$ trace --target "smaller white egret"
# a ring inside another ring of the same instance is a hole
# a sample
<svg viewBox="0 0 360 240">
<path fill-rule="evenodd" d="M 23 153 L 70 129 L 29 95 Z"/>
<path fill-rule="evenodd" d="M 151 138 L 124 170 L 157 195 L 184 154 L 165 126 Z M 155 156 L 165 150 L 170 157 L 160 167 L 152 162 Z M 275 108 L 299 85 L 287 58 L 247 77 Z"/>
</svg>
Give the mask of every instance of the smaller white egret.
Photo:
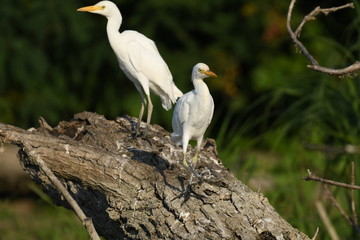
<svg viewBox="0 0 360 240">
<path fill-rule="evenodd" d="M 103 15 L 108 19 L 106 29 L 109 42 L 118 59 L 119 65 L 125 74 L 134 84 L 141 97 L 142 103 L 137 126 L 137 134 L 138 132 L 146 104 L 147 106 L 147 126 L 149 126 L 151 119 L 153 107 L 150 96 L 150 90 L 161 98 L 163 108 L 167 110 L 171 109 L 173 103 L 175 103 L 177 98 L 183 95 L 181 91 L 175 86 L 170 70 L 158 51 L 157 47 L 153 41 L 137 31 L 127 30 L 120 33 L 119 29 L 122 23 L 122 16 L 116 5 L 110 1 L 101 1 L 94 5 L 80 8 L 76 10 Z M 146 96 L 145 99 L 144 92 Z"/>
<path fill-rule="evenodd" d="M 191 162 L 190 169 L 193 173 L 194 172 L 192 168 L 195 168 L 200 150 L 204 134 L 212 119 L 214 110 L 214 102 L 208 88 L 203 79 L 209 77 L 217 77 L 217 75 L 211 71 L 207 65 L 203 63 L 199 63 L 194 66 L 192 73 L 192 81 L 195 89 L 187 93 L 180 97 L 175 106 L 173 114 L 172 123 L 173 133 L 171 133 L 171 140 L 178 145 L 182 145 L 183 151 L 183 164 L 188 167 L 189 165 L 186 159 L 186 153 L 189 140 L 197 140 L 196 152 Z"/>
</svg>

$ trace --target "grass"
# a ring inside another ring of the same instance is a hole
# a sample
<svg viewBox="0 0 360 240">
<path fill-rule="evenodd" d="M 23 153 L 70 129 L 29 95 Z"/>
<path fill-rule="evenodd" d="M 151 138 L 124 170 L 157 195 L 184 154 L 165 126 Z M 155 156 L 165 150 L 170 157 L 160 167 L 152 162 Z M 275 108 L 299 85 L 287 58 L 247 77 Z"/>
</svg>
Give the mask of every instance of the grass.
<svg viewBox="0 0 360 240">
<path fill-rule="evenodd" d="M 88 239 L 88 234 L 73 212 L 61 207 L 56 207 L 41 199 L 35 198 L 24 198 L 20 199 L 4 199 L 0 200 L 0 231 L 2 240 L 65 240 L 77 240 Z"/>
</svg>

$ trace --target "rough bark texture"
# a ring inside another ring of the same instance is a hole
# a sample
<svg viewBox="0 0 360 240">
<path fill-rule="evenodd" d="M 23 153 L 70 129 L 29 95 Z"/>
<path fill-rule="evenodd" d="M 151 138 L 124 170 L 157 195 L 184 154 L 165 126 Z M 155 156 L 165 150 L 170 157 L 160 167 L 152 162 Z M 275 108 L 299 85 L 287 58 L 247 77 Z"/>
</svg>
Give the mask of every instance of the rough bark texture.
<svg viewBox="0 0 360 240">
<path fill-rule="evenodd" d="M 203 182 L 196 179 L 190 190 L 186 191 L 190 172 L 180 164 L 182 157 L 182 149 L 171 143 L 168 132 L 158 125 L 151 126 L 147 138 L 133 138 L 131 133 L 137 120 L 129 117 L 121 117 L 114 122 L 94 113 L 84 112 L 75 115 L 70 122 L 60 122 L 56 128 L 50 128 L 44 121 L 41 128 L 26 130 L 0 123 L 0 142 L 15 144 L 20 147 L 19 157 L 24 167 L 33 179 L 38 182 L 57 204 L 69 207 L 58 192 L 40 169 L 36 161 L 36 156 L 40 155 L 43 160 L 66 187 L 88 217 L 92 219 L 99 234 L 107 239 L 283 239 L 309 239 L 306 235 L 295 229 L 280 216 L 261 193 L 253 192 L 224 167 L 217 155 L 215 143 L 212 139 L 205 140 L 205 145 L 200 156 L 197 171 L 203 175 Z"/>
</svg>

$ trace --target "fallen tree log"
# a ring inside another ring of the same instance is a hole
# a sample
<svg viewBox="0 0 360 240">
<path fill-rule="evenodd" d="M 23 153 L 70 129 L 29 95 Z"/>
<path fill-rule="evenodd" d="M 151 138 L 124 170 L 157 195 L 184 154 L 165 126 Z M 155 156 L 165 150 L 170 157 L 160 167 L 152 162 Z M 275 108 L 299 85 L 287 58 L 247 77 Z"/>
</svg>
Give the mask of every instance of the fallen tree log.
<svg viewBox="0 0 360 240">
<path fill-rule="evenodd" d="M 0 124 L 0 143 L 16 144 L 20 147 L 19 156 L 24 168 L 30 175 L 33 180 L 39 183 L 56 204 L 70 208 L 69 204 L 63 197 L 43 170 L 37 161 L 39 157 L 61 182 L 88 218 L 92 219 L 97 232 L 106 239 L 276 239 L 309 239 L 305 234 L 295 229 L 278 214 L 261 193 L 252 191 L 223 166 L 217 154 L 214 140 L 206 139 L 204 147 L 200 154 L 197 170 L 202 176 L 202 180 L 195 178 L 191 188 L 186 188 L 190 175 L 188 169 L 181 165 L 182 151 L 180 147 L 176 147 L 170 140 L 168 132 L 158 125 L 152 125 L 146 138 L 134 138 L 131 134 L 137 120 L 127 116 L 111 121 L 95 113 L 83 112 L 75 115 L 71 121 L 61 122 L 53 129 L 42 118 L 38 129 L 25 130 L 6 124 Z"/>
</svg>

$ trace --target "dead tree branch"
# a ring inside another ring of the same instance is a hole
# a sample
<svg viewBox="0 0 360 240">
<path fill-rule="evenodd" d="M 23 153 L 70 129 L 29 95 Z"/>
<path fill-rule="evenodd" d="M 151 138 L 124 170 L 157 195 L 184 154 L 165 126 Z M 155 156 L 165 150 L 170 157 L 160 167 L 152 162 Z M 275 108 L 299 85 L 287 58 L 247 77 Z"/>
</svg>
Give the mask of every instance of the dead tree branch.
<svg viewBox="0 0 360 240">
<path fill-rule="evenodd" d="M 335 198 L 327 185 L 324 185 L 325 195 L 331 202 L 334 207 L 335 205 L 335 207 L 348 223 L 359 235 L 360 233 L 360 227 L 356 224 L 357 220 L 358 219 L 353 218 L 352 220 L 349 216 L 344 210 Z"/>
<path fill-rule="evenodd" d="M 308 14 L 303 19 L 297 28 L 295 32 L 291 29 L 291 21 L 293 10 L 296 0 L 292 0 L 289 6 L 286 25 L 287 25 L 287 29 L 293 42 L 294 42 L 295 46 L 299 48 L 302 54 L 309 60 L 311 64 L 307 66 L 307 67 L 317 71 L 331 75 L 339 76 L 350 75 L 355 73 L 360 70 L 360 62 L 356 62 L 349 66 L 341 69 L 336 69 L 320 66 L 316 59 L 313 57 L 301 41 L 299 40 L 300 34 L 306 22 L 316 19 L 315 18 L 318 14 L 322 13 L 326 15 L 333 12 L 346 8 L 354 8 L 354 3 L 349 3 L 338 7 L 328 8 L 324 8 L 317 7 Z"/>
<path fill-rule="evenodd" d="M 58 187 L 51 181 L 38 160 L 41 159 L 56 177 L 82 210 L 86 216 L 92 220 L 97 232 L 106 239 L 259 239 L 309 239 L 306 235 L 291 227 L 274 209 L 263 195 L 250 189 L 234 177 L 222 164 L 216 153 L 216 146 L 213 140 L 207 139 L 200 156 L 197 171 L 202 175 L 203 181 L 194 183 L 186 192 L 190 172 L 180 163 L 182 158 L 182 149 L 171 143 L 168 132 L 156 125 L 151 126 L 146 139 L 132 137 L 131 131 L 137 120 L 129 117 L 122 117 L 114 121 L 107 120 L 102 116 L 92 113 L 85 112 L 77 114 L 70 122 L 61 122 L 53 129 L 42 120 L 42 127 L 28 131 L 8 125 L 0 123 L 0 142 L 15 144 L 21 148 L 19 155 L 24 168 L 31 176 L 57 204 L 72 209 L 68 202 L 63 199 Z"/>
<path fill-rule="evenodd" d="M 349 3 L 338 7 L 326 8 L 320 8 L 320 6 L 318 6 L 307 15 L 304 17 L 302 21 L 299 25 L 294 34 L 295 34 L 295 36 L 299 38 L 301 33 L 302 29 L 306 22 L 317 19 L 316 18 L 316 16 L 322 13 L 325 15 L 327 15 L 332 12 L 333 12 L 346 8 L 354 8 L 354 4 L 353 3 Z M 293 2 L 295 3 L 296 0 Z"/>
<path fill-rule="evenodd" d="M 308 169 L 308 176 L 303 178 L 304 180 L 309 181 L 315 181 L 319 182 L 324 183 L 324 188 L 325 196 L 339 212 L 353 229 L 360 235 L 360 228 L 358 222 L 356 210 L 354 190 L 360 190 L 360 186 L 355 185 L 355 164 L 352 160 L 351 175 L 351 184 L 348 184 L 326 179 L 316 176 Z M 328 185 L 332 185 L 349 189 L 351 189 L 351 207 L 352 219 L 349 216 L 344 210 L 335 198 L 329 189 Z M 331 228 L 327 227 L 330 235 L 332 235 Z M 324 215 L 320 217 L 324 220 Z M 333 239 L 337 239 L 336 238 L 335 234 Z M 324 148 L 319 148 L 322 150 Z M 335 151 L 338 152 L 338 150 Z"/>
<path fill-rule="evenodd" d="M 324 189 L 326 198 L 330 200 L 332 204 L 340 213 L 350 225 L 353 225 L 353 223 L 351 219 L 346 213 L 340 205 L 336 200 L 332 193 L 327 185 L 324 185 Z"/>
<path fill-rule="evenodd" d="M 320 182 L 326 184 L 337 186 L 350 189 L 359 190 L 360 190 L 360 186 L 356 185 L 348 184 L 331 180 L 326 179 L 319 177 L 315 175 L 309 170 L 308 171 L 308 176 L 302 178 L 307 181 L 315 181 Z"/>
<path fill-rule="evenodd" d="M 51 170 L 47 166 L 45 162 L 41 159 L 40 155 L 31 156 L 33 152 L 29 151 L 29 157 L 33 157 L 38 164 L 40 168 L 46 175 L 57 189 L 65 198 L 79 218 L 87 230 L 91 239 L 92 240 L 100 240 L 100 238 L 97 233 L 91 219 L 87 217 L 77 203 L 66 189 L 61 183 Z M 26 143 L 24 143 L 24 148 L 25 148 L 29 145 Z"/>
<path fill-rule="evenodd" d="M 355 226 L 359 225 L 358 224 L 358 219 L 356 211 L 355 196 L 355 192 L 352 188 L 351 193 L 351 202 L 352 216 L 354 223 Z M 354 185 L 355 185 L 355 163 L 356 162 L 352 161 L 351 170 L 351 184 Z"/>
<path fill-rule="evenodd" d="M 317 227 L 316 231 L 312 239 L 310 240 L 316 240 L 317 237 L 319 232 L 319 227 Z"/>
</svg>

